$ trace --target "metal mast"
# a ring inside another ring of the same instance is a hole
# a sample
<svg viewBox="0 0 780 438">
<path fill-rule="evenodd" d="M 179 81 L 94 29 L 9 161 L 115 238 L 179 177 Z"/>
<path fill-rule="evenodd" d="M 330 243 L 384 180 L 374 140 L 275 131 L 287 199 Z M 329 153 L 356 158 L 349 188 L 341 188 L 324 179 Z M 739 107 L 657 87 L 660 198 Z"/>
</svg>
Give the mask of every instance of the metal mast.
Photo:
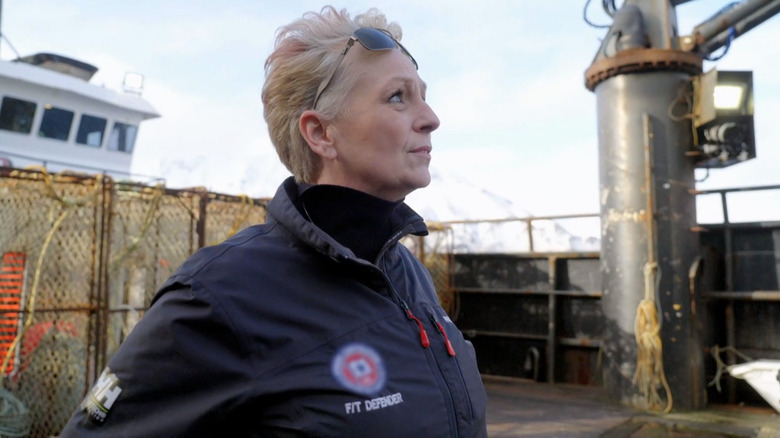
<svg viewBox="0 0 780 438">
<path fill-rule="evenodd" d="M 602 308 L 606 321 L 602 343 L 604 385 L 611 397 L 624 404 L 644 409 L 671 410 L 699 409 L 706 405 L 703 353 L 696 315 L 700 298 L 690 285 L 689 274 L 697 259 L 699 246 L 696 225 L 694 161 L 687 153 L 693 147 L 692 116 L 693 77 L 702 74 L 702 59 L 778 11 L 780 0 L 747 0 L 726 11 L 722 11 L 697 27 L 691 36 L 677 36 L 676 6 L 688 0 L 626 0 L 621 8 L 615 11 L 613 23 L 586 74 L 586 87 L 596 94 L 600 164 Z"/>
</svg>

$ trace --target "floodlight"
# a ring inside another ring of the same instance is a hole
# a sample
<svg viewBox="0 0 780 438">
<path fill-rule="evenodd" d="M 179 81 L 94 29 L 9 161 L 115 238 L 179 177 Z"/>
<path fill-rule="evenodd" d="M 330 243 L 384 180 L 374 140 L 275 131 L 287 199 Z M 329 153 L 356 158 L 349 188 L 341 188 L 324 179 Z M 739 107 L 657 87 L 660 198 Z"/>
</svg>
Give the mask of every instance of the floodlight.
<svg viewBox="0 0 780 438">
<path fill-rule="evenodd" d="M 719 168 L 738 163 L 755 157 L 755 141 L 754 137 L 752 75 L 752 71 L 718 71 L 714 69 L 695 77 L 694 82 L 694 150 L 688 153 L 697 159 L 696 167 Z"/>
<path fill-rule="evenodd" d="M 716 85 L 714 92 L 714 104 L 716 109 L 733 110 L 738 109 L 741 105 L 745 87 L 744 85 L 729 85 L 725 84 L 723 85 Z"/>
<path fill-rule="evenodd" d="M 123 86 L 124 91 L 138 94 L 142 94 L 144 78 L 140 73 L 127 72 L 124 77 Z"/>
</svg>

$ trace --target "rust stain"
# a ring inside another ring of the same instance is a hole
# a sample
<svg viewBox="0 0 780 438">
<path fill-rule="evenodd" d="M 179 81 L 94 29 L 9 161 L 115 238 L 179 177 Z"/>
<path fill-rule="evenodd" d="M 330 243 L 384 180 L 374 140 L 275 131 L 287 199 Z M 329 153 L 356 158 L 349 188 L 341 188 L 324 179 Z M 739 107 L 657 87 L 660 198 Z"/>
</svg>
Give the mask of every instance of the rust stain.
<svg viewBox="0 0 780 438">
<path fill-rule="evenodd" d="M 631 210 L 619 211 L 611 209 L 607 213 L 607 222 L 634 222 L 641 223 L 647 221 L 647 214 L 646 210 L 632 211 Z"/>
</svg>

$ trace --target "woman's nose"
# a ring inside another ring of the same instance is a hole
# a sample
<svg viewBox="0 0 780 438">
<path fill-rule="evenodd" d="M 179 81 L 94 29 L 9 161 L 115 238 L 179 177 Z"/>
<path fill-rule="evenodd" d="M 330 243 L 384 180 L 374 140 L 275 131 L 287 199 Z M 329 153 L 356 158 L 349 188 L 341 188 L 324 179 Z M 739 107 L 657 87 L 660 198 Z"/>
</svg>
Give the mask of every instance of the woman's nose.
<svg viewBox="0 0 780 438">
<path fill-rule="evenodd" d="M 417 129 L 421 131 L 427 132 L 431 132 L 437 129 L 440 125 L 440 121 L 438 117 L 430 106 L 426 101 L 421 101 L 421 113 L 418 119 L 417 125 L 418 123 Z"/>
</svg>

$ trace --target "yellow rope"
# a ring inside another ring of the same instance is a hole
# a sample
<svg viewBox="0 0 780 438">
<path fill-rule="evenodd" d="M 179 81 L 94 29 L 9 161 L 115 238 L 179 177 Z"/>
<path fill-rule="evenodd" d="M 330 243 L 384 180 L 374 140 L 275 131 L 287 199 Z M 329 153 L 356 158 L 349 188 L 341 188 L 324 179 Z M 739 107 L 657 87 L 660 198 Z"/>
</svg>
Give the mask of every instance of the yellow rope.
<svg viewBox="0 0 780 438">
<path fill-rule="evenodd" d="M 637 368 L 632 382 L 637 385 L 647 401 L 647 406 L 653 409 L 661 408 L 663 402 L 657 389 L 660 383 L 663 387 L 667 396 L 667 402 L 663 413 L 671 412 L 673 402 L 671 391 L 665 376 L 663 365 L 663 349 L 660 334 L 660 327 L 655 300 L 657 264 L 653 263 L 647 263 L 644 268 L 645 290 L 645 297 L 638 305 L 635 323 L 635 336 L 637 344 Z"/>
<path fill-rule="evenodd" d="M 12 355 L 22 338 L 25 332 L 31 324 L 35 313 L 35 304 L 43 261 L 49 246 L 56 232 L 66 218 L 74 208 L 83 206 L 96 199 L 101 187 L 101 176 L 96 176 L 94 187 L 91 193 L 81 198 L 67 197 L 61 195 L 57 193 L 54 187 L 54 180 L 56 175 L 51 175 L 45 168 L 41 168 L 42 172 L 46 196 L 56 201 L 63 209 L 47 234 L 40 251 L 34 274 L 34 278 L 27 304 L 25 307 L 28 313 L 23 326 L 5 353 L 1 370 L 5 370 Z M 0 387 L 4 378 L 4 372 L 0 374 Z"/>
<path fill-rule="evenodd" d="M 54 187 L 55 177 L 62 176 L 49 174 L 46 168 L 41 168 L 44 184 L 46 189 L 45 194 L 52 199 L 58 202 L 64 207 L 77 207 L 86 205 L 97 197 L 98 192 L 102 186 L 100 183 L 100 178 L 103 177 L 99 175 L 95 177 L 95 183 L 92 192 L 83 197 L 79 198 L 63 196 L 57 193 Z"/>
<path fill-rule="evenodd" d="M 110 269 L 114 270 L 118 268 L 123 260 L 139 248 L 154 221 L 155 215 L 159 208 L 159 205 L 165 190 L 163 184 L 157 184 L 154 188 L 152 198 L 141 225 L 141 229 L 138 235 L 133 237 L 129 237 L 130 244 L 124 247 L 120 253 L 114 257 L 110 264 Z"/>
</svg>

